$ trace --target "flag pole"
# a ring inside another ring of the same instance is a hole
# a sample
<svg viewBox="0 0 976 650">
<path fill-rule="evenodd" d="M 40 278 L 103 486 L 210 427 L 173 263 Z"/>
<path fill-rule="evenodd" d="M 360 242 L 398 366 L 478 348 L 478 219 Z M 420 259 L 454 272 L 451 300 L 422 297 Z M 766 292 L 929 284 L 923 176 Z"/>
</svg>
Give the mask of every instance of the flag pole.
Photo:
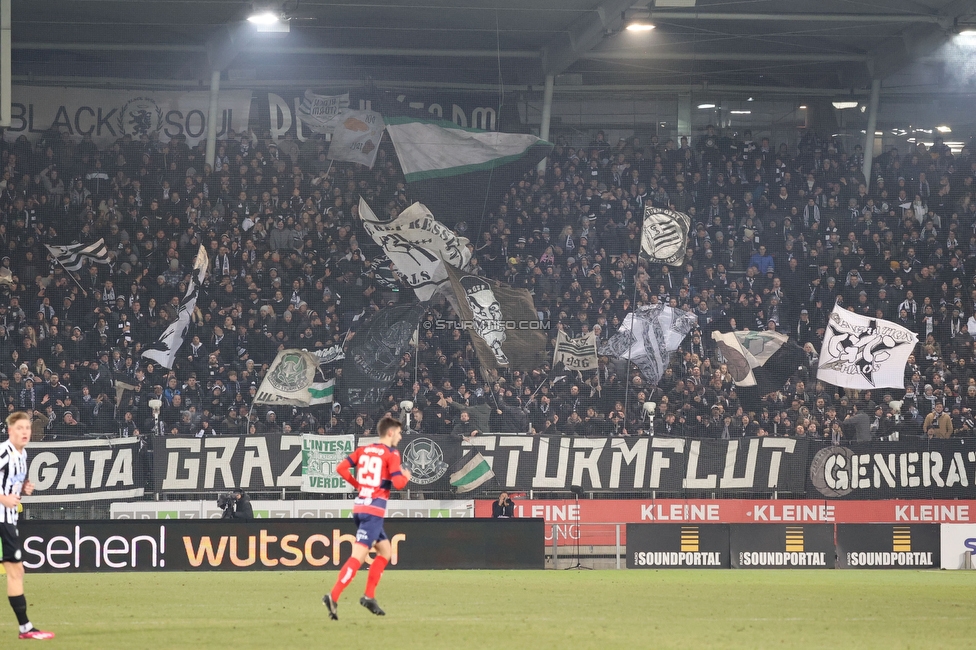
<svg viewBox="0 0 976 650">
<path fill-rule="evenodd" d="M 78 288 L 82 291 L 83 295 L 87 298 L 88 294 L 77 278 L 66 268 L 57 256 L 52 255 L 55 261 L 75 283 Z"/>
</svg>

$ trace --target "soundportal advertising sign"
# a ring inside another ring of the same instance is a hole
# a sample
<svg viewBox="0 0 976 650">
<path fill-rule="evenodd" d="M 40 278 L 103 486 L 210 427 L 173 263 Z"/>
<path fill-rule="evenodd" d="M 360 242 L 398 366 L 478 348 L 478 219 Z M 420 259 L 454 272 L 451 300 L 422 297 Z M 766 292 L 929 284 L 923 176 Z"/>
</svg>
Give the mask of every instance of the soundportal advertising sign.
<svg viewBox="0 0 976 650">
<path fill-rule="evenodd" d="M 887 524 L 838 524 L 836 528 L 837 568 L 888 569 L 906 569 L 937 568 L 941 566 L 940 526 L 932 524 L 891 525 Z"/>
<path fill-rule="evenodd" d="M 731 525 L 730 530 L 730 548 L 731 564 L 733 568 L 796 568 L 800 569 L 821 568 L 835 568 L 834 526 L 827 524 L 795 524 L 791 525 Z"/>
<path fill-rule="evenodd" d="M 694 525 L 672 524 L 627 524 L 627 568 L 635 569 L 686 568 L 730 568 L 730 535 L 729 526 L 724 524 Z"/>
<path fill-rule="evenodd" d="M 25 521 L 21 527 L 24 564 L 31 572 L 48 573 L 141 571 L 286 570 L 337 568 L 351 555 L 357 526 L 350 520 L 338 519 L 328 521 L 283 519 L 246 522 L 199 520 L 149 521 Z M 405 569 L 544 569 L 543 522 L 539 520 L 409 519 L 391 519 L 384 524 L 394 552 L 390 564 Z"/>
</svg>

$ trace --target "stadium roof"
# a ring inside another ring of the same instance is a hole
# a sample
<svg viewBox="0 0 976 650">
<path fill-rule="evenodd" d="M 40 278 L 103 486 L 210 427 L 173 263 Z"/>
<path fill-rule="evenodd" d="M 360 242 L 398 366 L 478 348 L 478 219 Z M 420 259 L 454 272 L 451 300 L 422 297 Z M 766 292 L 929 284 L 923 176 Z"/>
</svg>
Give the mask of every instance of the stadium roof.
<svg viewBox="0 0 976 650">
<path fill-rule="evenodd" d="M 747 2 L 720 0 L 536 0 L 378 0 L 359 2 L 336 0 L 297 0 L 250 3 L 228 0 L 13 0 L 14 76 L 54 81 L 72 76 L 196 81 L 208 78 L 211 67 L 221 68 L 231 82 L 313 85 L 317 82 L 359 80 L 424 85 L 538 85 L 548 72 L 559 75 L 558 84 L 585 87 L 733 86 L 747 88 L 827 90 L 863 88 L 873 76 L 888 77 L 933 54 L 969 23 L 976 24 L 976 0 L 759 0 Z M 290 32 L 285 34 L 257 34 L 245 20 L 252 11 L 269 7 L 286 19 Z M 634 21 L 655 25 L 652 31 L 630 32 L 624 27 Z"/>
</svg>

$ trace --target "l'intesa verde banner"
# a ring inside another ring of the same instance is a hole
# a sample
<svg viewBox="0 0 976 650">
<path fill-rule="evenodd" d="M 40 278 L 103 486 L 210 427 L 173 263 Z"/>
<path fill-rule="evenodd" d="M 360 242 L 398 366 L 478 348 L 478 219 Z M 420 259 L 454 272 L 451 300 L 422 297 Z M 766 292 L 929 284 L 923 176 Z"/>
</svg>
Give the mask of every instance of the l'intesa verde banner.
<svg viewBox="0 0 976 650">
<path fill-rule="evenodd" d="M 305 492 L 326 493 L 341 493 L 350 492 L 352 488 L 336 471 L 337 466 L 356 449 L 355 435 L 324 436 L 314 435 L 302 435 L 302 481 L 301 490 Z"/>
</svg>

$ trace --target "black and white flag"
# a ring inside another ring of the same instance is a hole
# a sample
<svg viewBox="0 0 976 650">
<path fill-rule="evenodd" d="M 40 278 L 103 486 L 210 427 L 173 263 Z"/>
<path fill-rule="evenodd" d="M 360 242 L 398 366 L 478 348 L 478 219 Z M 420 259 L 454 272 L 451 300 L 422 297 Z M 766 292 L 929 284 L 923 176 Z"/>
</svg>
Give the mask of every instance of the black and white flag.
<svg viewBox="0 0 976 650">
<path fill-rule="evenodd" d="M 570 338 L 562 331 L 558 331 L 553 358 L 553 368 L 561 361 L 566 369 L 583 371 L 597 369 L 598 363 L 596 337 L 595 333 L 591 332 L 580 338 Z"/>
<path fill-rule="evenodd" d="M 382 247 L 406 283 L 413 287 L 419 301 L 428 301 L 448 278 L 445 263 L 462 269 L 469 263 L 471 256 L 468 239 L 460 236 L 437 220 L 423 204 L 415 203 L 404 210 L 392 221 L 381 221 L 361 197 L 359 205 L 359 213 L 365 229 L 377 244 Z"/>
<path fill-rule="evenodd" d="M 690 217 L 686 214 L 671 210 L 648 205 L 645 209 L 642 227 L 641 250 L 641 256 L 651 262 L 676 266 L 681 264 L 685 256 L 690 226 Z"/>
<path fill-rule="evenodd" d="M 671 353 L 678 349 L 684 338 L 697 324 L 697 319 L 692 313 L 659 304 L 639 307 L 636 311 L 626 314 L 616 334 L 600 347 L 600 353 L 629 361 L 637 365 L 649 383 L 656 385 L 670 362 Z"/>
<path fill-rule="evenodd" d="M 196 304 L 200 289 L 209 266 L 209 256 L 201 244 L 194 265 L 194 272 L 191 276 L 191 280 L 186 292 L 179 305 L 176 319 L 168 325 L 158 340 L 142 353 L 142 356 L 156 362 L 165 368 L 172 369 L 178 352 L 184 342 Z"/>
<path fill-rule="evenodd" d="M 81 269 L 86 259 L 94 263 L 106 264 L 110 261 L 107 247 L 102 238 L 90 244 L 73 244 L 62 246 L 45 245 L 56 262 L 68 270 L 73 272 Z"/>
<path fill-rule="evenodd" d="M 917 343 L 917 334 L 891 321 L 863 316 L 835 306 L 829 317 L 820 356 L 817 379 L 833 385 L 852 389 L 869 390 L 885 387 L 904 389 L 904 368 Z"/>
<path fill-rule="evenodd" d="M 378 312 L 352 337 L 343 367 L 342 382 L 344 389 L 343 406 L 372 406 L 379 402 L 385 392 L 393 383 L 400 368 L 403 355 L 410 350 L 410 343 L 426 310 L 422 304 L 391 306 Z"/>
</svg>

